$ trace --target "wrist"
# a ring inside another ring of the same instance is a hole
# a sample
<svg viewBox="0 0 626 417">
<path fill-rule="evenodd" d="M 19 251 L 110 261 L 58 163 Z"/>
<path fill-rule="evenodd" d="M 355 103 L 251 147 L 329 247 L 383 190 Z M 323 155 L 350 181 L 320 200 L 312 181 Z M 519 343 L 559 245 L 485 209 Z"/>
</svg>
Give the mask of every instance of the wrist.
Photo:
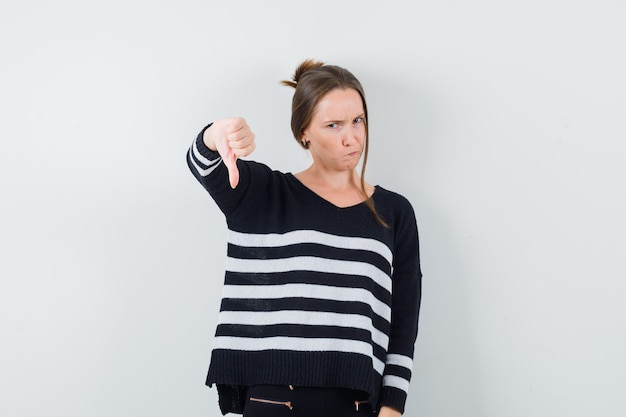
<svg viewBox="0 0 626 417">
<path fill-rule="evenodd" d="M 379 411 L 378 417 L 400 417 L 403 415 L 400 411 L 388 406 L 382 406 Z"/>
<path fill-rule="evenodd" d="M 210 123 L 203 129 L 202 134 L 202 139 L 205 146 L 212 151 L 214 152 L 218 151 L 216 146 L 215 141 L 212 136 L 213 130 L 209 128 L 214 124 Z"/>
</svg>

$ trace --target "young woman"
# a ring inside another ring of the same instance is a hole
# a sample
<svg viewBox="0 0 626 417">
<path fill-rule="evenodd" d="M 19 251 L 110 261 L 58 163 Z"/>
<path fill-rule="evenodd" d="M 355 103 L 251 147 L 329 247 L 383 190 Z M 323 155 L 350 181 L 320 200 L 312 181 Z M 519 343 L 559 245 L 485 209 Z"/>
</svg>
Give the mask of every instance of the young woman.
<svg viewBox="0 0 626 417">
<path fill-rule="evenodd" d="M 228 254 L 223 293 L 207 384 L 217 384 L 221 413 L 243 413 L 244 417 L 292 416 L 297 417 L 400 416 L 404 410 L 411 373 L 421 294 L 421 280 L 417 228 L 413 209 L 405 197 L 364 181 L 368 144 L 368 116 L 364 92 L 360 83 L 348 70 L 308 59 L 298 67 L 292 80 L 282 83 L 294 87 L 291 127 L 296 141 L 312 155 L 312 165 L 297 174 L 277 172 L 258 162 L 240 159 L 255 151 L 254 134 L 243 118 L 218 120 L 204 128 L 193 143 L 186 158 L 193 175 L 205 187 L 225 215 L 229 231 Z M 356 166 L 363 157 L 360 176 Z"/>
</svg>

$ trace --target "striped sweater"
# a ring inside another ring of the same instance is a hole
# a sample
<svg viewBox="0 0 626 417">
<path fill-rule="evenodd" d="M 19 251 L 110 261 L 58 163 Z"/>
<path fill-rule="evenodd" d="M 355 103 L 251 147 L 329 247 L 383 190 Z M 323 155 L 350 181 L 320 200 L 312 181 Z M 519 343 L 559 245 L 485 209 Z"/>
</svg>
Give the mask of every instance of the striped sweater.
<svg viewBox="0 0 626 417">
<path fill-rule="evenodd" d="M 207 381 L 207 385 L 217 384 L 221 412 L 241 413 L 246 386 L 262 384 L 349 388 L 366 391 L 374 407 L 390 406 L 403 412 L 410 381 L 421 294 L 421 280 L 417 228 L 413 208 L 404 197 L 377 186 L 372 197 L 378 212 L 390 227 L 381 226 L 364 203 L 341 209 L 309 190 L 291 174 L 274 171 L 257 162 L 237 160 L 241 180 L 235 189 L 230 188 L 227 171 L 218 154 L 207 148 L 202 141 L 203 129 L 187 152 L 187 162 L 192 173 L 210 194 L 225 216 L 228 228 L 227 262 L 222 299 Z"/>
</svg>

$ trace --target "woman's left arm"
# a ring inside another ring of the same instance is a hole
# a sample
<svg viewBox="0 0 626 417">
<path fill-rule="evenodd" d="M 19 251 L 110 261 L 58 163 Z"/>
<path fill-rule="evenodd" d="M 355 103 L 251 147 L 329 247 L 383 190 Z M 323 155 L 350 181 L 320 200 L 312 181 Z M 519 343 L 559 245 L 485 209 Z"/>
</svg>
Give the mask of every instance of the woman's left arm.
<svg viewBox="0 0 626 417">
<path fill-rule="evenodd" d="M 392 412 L 402 414 L 404 410 L 412 372 L 414 350 L 418 327 L 418 321 L 421 298 L 421 280 L 422 276 L 420 266 L 418 232 L 413 208 L 407 200 L 403 199 L 404 204 L 398 204 L 393 222 L 394 244 L 392 286 L 391 322 L 387 353 L 386 364 L 384 371 L 379 405 L 381 409 L 392 408 L 381 415 L 398 416 Z"/>
</svg>

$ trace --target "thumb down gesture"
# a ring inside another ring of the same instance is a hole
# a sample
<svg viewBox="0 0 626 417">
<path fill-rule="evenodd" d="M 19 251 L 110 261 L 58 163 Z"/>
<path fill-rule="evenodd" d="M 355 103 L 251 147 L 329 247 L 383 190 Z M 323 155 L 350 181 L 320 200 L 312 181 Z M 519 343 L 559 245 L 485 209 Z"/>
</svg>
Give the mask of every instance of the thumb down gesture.
<svg viewBox="0 0 626 417">
<path fill-rule="evenodd" d="M 251 154 L 256 147 L 254 140 L 255 136 L 246 122 L 244 118 L 227 118 L 214 122 L 212 126 L 205 130 L 203 137 L 203 141 L 208 148 L 219 153 L 224 163 L 228 170 L 229 181 L 231 188 L 235 189 L 239 182 L 239 172 L 236 163 L 237 158 L 246 156 Z"/>
</svg>

